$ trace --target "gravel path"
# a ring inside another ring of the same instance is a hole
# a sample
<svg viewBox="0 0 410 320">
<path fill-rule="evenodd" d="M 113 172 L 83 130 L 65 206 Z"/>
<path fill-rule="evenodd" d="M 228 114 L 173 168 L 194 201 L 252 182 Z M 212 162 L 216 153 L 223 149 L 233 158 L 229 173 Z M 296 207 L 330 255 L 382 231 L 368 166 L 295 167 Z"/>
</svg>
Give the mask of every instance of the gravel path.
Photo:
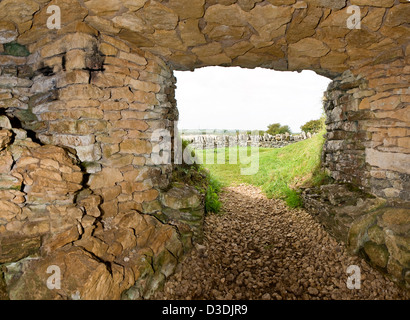
<svg viewBox="0 0 410 320">
<path fill-rule="evenodd" d="M 361 258 L 349 256 L 342 245 L 334 239 L 305 211 L 298 209 L 289 209 L 281 200 L 267 199 L 256 187 L 245 185 L 225 188 L 221 196 L 224 214 L 208 215 L 205 222 L 205 232 L 206 240 L 203 246 L 191 252 L 179 266 L 175 274 L 170 277 L 162 291 L 157 292 L 153 299 L 240 299 L 244 300 L 253 299 L 368 299 L 409 299 L 408 293 L 401 290 L 392 282 L 370 267 Z M 362 280 L 360 290 L 349 290 L 346 285 L 347 275 L 346 270 L 349 265 L 357 265 L 361 268 Z"/>
</svg>

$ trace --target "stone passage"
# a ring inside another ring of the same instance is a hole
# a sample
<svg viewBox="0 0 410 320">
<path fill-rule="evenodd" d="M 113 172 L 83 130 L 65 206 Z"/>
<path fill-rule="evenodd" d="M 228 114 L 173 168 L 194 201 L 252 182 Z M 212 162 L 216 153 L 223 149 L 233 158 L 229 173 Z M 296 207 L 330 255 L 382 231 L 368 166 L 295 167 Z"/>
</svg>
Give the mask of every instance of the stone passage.
<svg viewBox="0 0 410 320">
<path fill-rule="evenodd" d="M 386 206 L 408 208 L 410 193 L 409 97 L 408 78 L 410 72 L 409 63 L 408 22 L 410 4 L 403 0 L 370 1 L 364 0 L 249 0 L 173 0 L 165 1 L 143 0 L 3 0 L 0 4 L 0 112 L 1 119 L 0 150 L 0 207 L 0 293 L 8 297 L 104 298 L 109 299 L 147 297 L 172 273 L 183 251 L 189 250 L 192 239 L 201 239 L 201 196 L 182 186 L 173 186 L 171 180 L 173 166 L 171 162 L 156 163 L 152 155 L 174 156 L 162 150 L 165 144 L 174 144 L 174 120 L 179 119 L 174 96 L 175 84 L 173 70 L 190 70 L 206 66 L 264 67 L 279 70 L 313 70 L 334 80 L 327 93 L 328 134 L 323 154 L 323 165 L 337 183 L 346 183 L 381 200 Z M 408 212 L 403 219 L 391 221 L 402 226 L 403 241 L 398 247 L 403 258 L 395 272 L 408 286 L 410 265 L 408 238 Z M 65 279 L 60 291 L 46 288 L 48 265 L 58 265 Z M 362 29 L 348 29 L 349 5 L 359 5 Z M 59 6 L 61 14 L 60 28 L 49 28 L 49 5 Z M 82 281 L 87 273 L 77 274 L 72 270 L 80 263 L 93 272 L 88 281 Z M 171 141 L 151 137 L 158 128 L 170 132 Z M 183 201 L 166 202 L 177 194 L 187 198 Z M 389 232 L 397 233 L 397 227 L 388 228 Z"/>
</svg>

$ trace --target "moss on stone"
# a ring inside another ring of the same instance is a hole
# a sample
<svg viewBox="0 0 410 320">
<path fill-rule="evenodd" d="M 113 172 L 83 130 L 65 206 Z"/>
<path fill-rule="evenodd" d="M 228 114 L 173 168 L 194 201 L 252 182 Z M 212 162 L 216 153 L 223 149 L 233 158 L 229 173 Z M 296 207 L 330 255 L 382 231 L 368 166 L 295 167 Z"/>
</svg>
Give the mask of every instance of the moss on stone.
<svg viewBox="0 0 410 320">
<path fill-rule="evenodd" d="M 147 290 L 148 290 L 151 279 L 154 275 L 154 271 L 152 267 L 153 261 L 152 252 L 146 251 L 140 258 L 137 262 L 135 266 L 135 270 L 137 271 L 137 278 L 135 283 L 132 287 L 125 291 L 122 295 L 122 299 L 131 300 L 136 300 L 140 299 L 144 297 Z"/>
<path fill-rule="evenodd" d="M 193 232 L 191 231 L 187 231 L 185 232 L 180 232 L 180 238 L 183 246 L 183 250 L 184 254 L 189 252 L 192 249 L 193 245 L 192 240 L 193 236 Z"/>
<path fill-rule="evenodd" d="M 178 262 L 176 258 L 167 250 L 163 250 L 161 253 L 154 257 L 153 262 L 153 264 L 154 270 L 159 271 L 165 275 L 167 277 L 171 275 L 174 271 Z"/>
<path fill-rule="evenodd" d="M 369 241 L 364 244 L 364 251 L 368 257 L 371 262 L 372 263 L 378 267 L 382 268 L 386 268 L 388 261 L 389 257 L 389 253 L 385 245 L 379 245 L 371 241 Z"/>
<path fill-rule="evenodd" d="M 22 122 L 24 123 L 28 123 L 38 121 L 38 120 L 37 116 L 33 113 L 31 108 L 29 107 L 28 109 L 24 110 L 17 110 L 15 113 L 16 117 Z"/>
<path fill-rule="evenodd" d="M 161 203 L 157 200 L 153 200 L 155 201 L 145 202 L 144 202 L 142 206 L 143 206 L 143 212 L 148 214 L 152 214 L 155 212 L 161 211 L 162 209 Z"/>
<path fill-rule="evenodd" d="M 399 262 L 397 262 L 394 258 L 390 258 L 387 265 L 387 270 L 389 274 L 396 278 L 396 280 L 401 280 L 403 275 L 403 266 L 401 266 Z"/>
<path fill-rule="evenodd" d="M 4 49 L 4 53 L 5 55 L 9 55 L 21 57 L 25 57 L 29 55 L 30 55 L 30 53 L 26 46 L 19 44 L 15 42 L 11 42 L 9 43 L 3 44 Z"/>
<path fill-rule="evenodd" d="M 0 300 L 9 300 L 9 297 L 7 291 L 7 287 L 4 279 L 4 275 L 1 271 L 0 274 Z"/>
<path fill-rule="evenodd" d="M 152 214 L 152 215 L 160 221 L 165 224 L 170 220 L 167 215 L 166 215 L 161 211 L 157 212 L 156 212 Z"/>
<path fill-rule="evenodd" d="M 347 248 L 350 253 L 357 253 L 362 246 L 365 241 L 366 241 L 367 233 L 368 228 L 376 223 L 377 217 L 384 213 L 380 211 L 376 211 L 367 214 L 355 220 L 351 227 L 350 226 L 348 237 Z"/>
<path fill-rule="evenodd" d="M 0 244 L 0 263 L 7 263 L 17 261 L 31 255 L 37 254 L 41 245 L 41 237 L 38 236 L 34 237 L 30 237 L 18 236 L 20 237 L 7 238 L 2 240 Z"/>
<path fill-rule="evenodd" d="M 384 244 L 385 240 L 384 238 L 384 234 L 383 230 L 379 226 L 375 225 L 368 229 L 368 235 L 369 239 L 379 245 Z"/>
</svg>

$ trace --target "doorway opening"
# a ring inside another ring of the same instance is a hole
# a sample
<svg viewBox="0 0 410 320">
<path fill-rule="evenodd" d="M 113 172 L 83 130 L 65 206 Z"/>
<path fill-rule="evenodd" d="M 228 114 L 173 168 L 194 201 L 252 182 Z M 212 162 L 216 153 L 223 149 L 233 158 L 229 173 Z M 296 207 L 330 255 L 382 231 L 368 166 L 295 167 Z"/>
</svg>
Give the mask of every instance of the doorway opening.
<svg viewBox="0 0 410 320">
<path fill-rule="evenodd" d="M 188 163 L 196 163 L 210 175 L 211 188 L 217 193 L 224 186 L 246 183 L 260 187 L 268 197 L 283 198 L 291 207 L 297 207 L 302 203 L 298 193 L 298 187 L 311 183 L 316 184 L 328 177 L 320 169 L 321 151 L 325 138 L 325 118 L 323 108 L 323 94 L 331 80 L 312 71 L 294 72 L 281 72 L 259 68 L 253 69 L 213 67 L 206 67 L 190 72 L 176 70 L 177 86 L 176 93 L 179 115 L 178 129 L 184 146 L 188 146 L 189 152 L 184 152 L 184 161 Z M 216 198 L 211 195 L 210 199 Z"/>
</svg>

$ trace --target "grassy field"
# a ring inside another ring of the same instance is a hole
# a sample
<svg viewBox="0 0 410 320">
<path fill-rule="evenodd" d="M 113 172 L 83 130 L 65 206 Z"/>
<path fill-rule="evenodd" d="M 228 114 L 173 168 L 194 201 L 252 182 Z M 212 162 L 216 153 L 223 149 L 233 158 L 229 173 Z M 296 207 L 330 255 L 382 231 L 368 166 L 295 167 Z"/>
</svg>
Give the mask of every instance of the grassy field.
<svg viewBox="0 0 410 320">
<path fill-rule="evenodd" d="M 256 173 L 251 175 L 245 175 L 241 174 L 241 169 L 250 167 L 250 164 L 245 164 L 238 159 L 245 159 L 244 155 L 240 158 L 239 152 L 246 152 L 249 156 L 251 155 L 250 148 L 237 149 L 237 163 L 230 163 L 230 151 L 227 147 L 214 150 L 204 150 L 196 151 L 196 155 L 206 163 L 202 165 L 209 170 L 213 178 L 219 181 L 224 186 L 246 183 L 261 187 L 262 189 L 269 198 L 275 197 L 285 199 L 289 206 L 296 207 L 301 205 L 300 198 L 297 190 L 301 185 L 317 185 L 327 176 L 320 172 L 320 156 L 324 140 L 323 132 L 309 139 L 278 149 L 259 148 L 259 154 L 255 154 L 247 160 L 254 163 L 259 162 L 259 167 Z M 213 156 L 215 164 L 207 164 L 206 159 L 211 159 Z M 217 162 L 219 158 L 219 165 Z"/>
</svg>

